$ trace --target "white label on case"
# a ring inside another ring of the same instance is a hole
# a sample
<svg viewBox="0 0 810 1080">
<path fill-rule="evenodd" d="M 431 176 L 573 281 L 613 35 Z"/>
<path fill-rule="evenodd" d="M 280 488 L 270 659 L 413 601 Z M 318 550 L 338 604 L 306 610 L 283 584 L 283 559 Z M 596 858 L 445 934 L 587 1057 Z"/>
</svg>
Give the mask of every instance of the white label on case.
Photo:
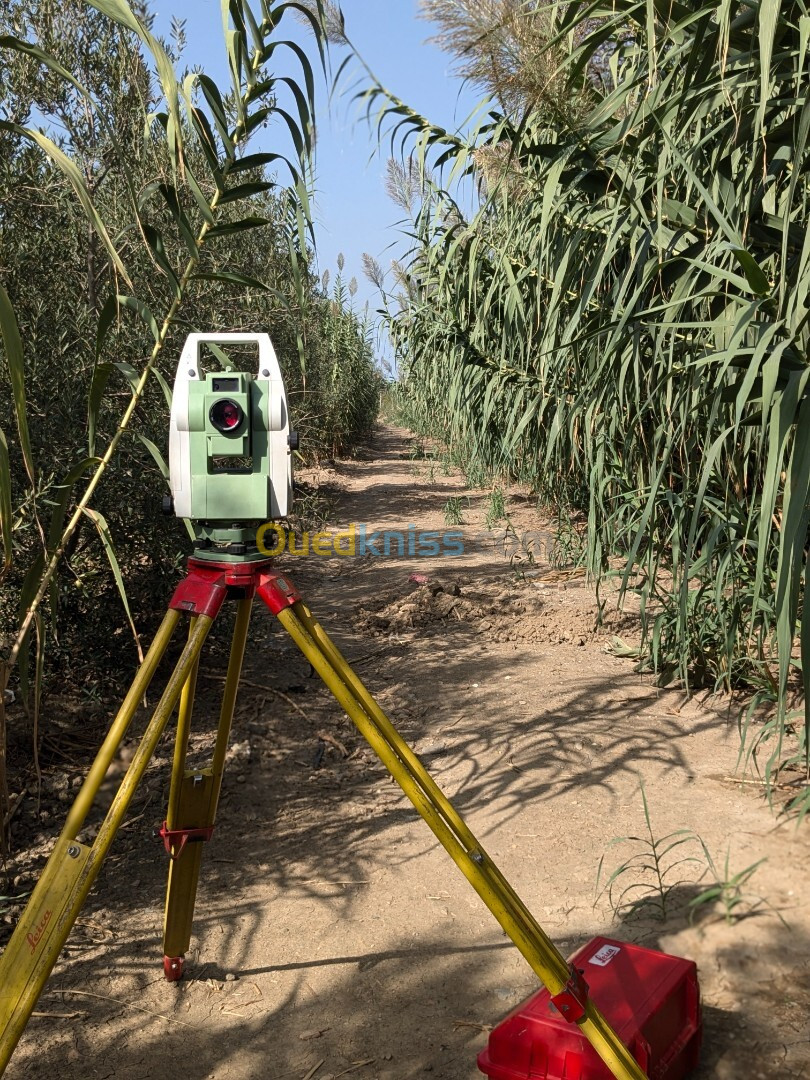
<svg viewBox="0 0 810 1080">
<path fill-rule="evenodd" d="M 619 947 L 605 944 L 589 959 L 589 963 L 598 966 L 607 966 L 617 954 L 621 951 Z"/>
</svg>

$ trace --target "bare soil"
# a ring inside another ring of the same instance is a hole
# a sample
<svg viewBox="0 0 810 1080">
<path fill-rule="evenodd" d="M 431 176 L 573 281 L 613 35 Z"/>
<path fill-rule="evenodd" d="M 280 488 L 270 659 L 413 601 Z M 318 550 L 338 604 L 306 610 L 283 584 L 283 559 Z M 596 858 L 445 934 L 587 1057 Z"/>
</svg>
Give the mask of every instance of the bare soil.
<svg viewBox="0 0 810 1080">
<path fill-rule="evenodd" d="M 697 960 L 704 1002 L 704 1055 L 697 1078 L 810 1078 L 810 829 L 774 815 L 757 781 L 740 781 L 736 713 L 725 700 L 688 701 L 677 689 L 661 689 L 612 649 L 616 637 L 633 644 L 636 622 L 574 572 L 556 570 L 505 544 L 504 523 L 485 529 L 488 498 L 436 463 L 410 459 L 412 439 L 404 430 L 384 426 L 360 455 L 313 478 L 338 491 L 332 526 L 444 531 L 446 499 L 460 498 L 468 550 L 455 558 L 286 556 L 278 562 L 293 575 L 317 615 L 561 949 L 567 953 L 601 932 Z M 170 985 L 161 976 L 161 928 L 166 856 L 151 834 L 164 815 L 172 743 L 168 734 L 6 1074 L 8 1080 L 166 1077 L 274 1080 L 400 1080 L 429 1074 L 439 1080 L 473 1080 L 489 1028 L 538 986 L 530 970 L 272 618 L 256 610 L 217 829 L 206 851 L 185 981 Z M 748 881 L 731 925 L 718 907 L 701 907 L 690 923 L 688 904 L 711 881 L 688 863 L 662 923 L 648 910 L 618 918 L 595 888 L 600 857 L 609 871 L 642 848 L 610 844 L 616 836 L 645 835 L 640 782 L 644 782 L 656 837 L 682 828 L 699 832 L 722 871 L 728 854 L 731 875 L 767 858 Z M 90 707 L 50 701 L 50 721 L 73 733 L 75 767 L 47 773 L 38 831 L 9 864 L 4 939 L 41 865 L 81 777 L 80 761 L 99 722 Z M 210 753 L 227 650 L 227 626 L 220 626 L 203 668 L 191 761 L 203 764 Z M 532 500 L 514 491 L 506 506 L 517 533 L 542 527 Z M 127 744 L 105 787 L 108 801 L 133 749 Z M 19 822 L 35 819 L 30 796 L 19 805 Z M 92 837 L 101 809 L 82 836 Z"/>
</svg>

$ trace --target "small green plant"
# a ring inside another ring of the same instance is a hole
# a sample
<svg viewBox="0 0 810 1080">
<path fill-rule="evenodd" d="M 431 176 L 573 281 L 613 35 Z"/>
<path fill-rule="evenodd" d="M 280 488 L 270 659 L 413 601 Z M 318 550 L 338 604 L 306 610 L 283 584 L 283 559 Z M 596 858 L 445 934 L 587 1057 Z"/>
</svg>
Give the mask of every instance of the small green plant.
<svg viewBox="0 0 810 1080">
<path fill-rule="evenodd" d="M 461 497 L 449 497 L 443 505 L 444 521 L 447 526 L 451 526 L 464 524 L 462 502 Z"/>
<path fill-rule="evenodd" d="M 492 529 L 495 524 L 506 518 L 506 505 L 503 491 L 499 487 L 495 487 L 490 494 L 485 516 L 485 522 L 488 529 Z"/>
<path fill-rule="evenodd" d="M 473 460 L 464 464 L 465 480 L 466 486 L 470 489 L 479 489 L 487 486 L 489 475 L 486 469 L 479 463 Z"/>
<path fill-rule="evenodd" d="M 602 885 L 605 855 L 600 858 L 596 884 L 597 900 L 606 893 L 612 910 L 619 917 L 648 914 L 662 922 L 666 921 L 670 910 L 671 895 L 678 886 L 688 882 L 693 883 L 695 879 L 682 877 L 682 868 L 688 864 L 701 865 L 701 860 L 695 855 L 681 855 L 680 849 L 700 839 L 689 829 L 677 829 L 657 839 L 653 829 L 644 784 L 640 788 L 647 835 L 614 838 L 609 846 L 636 844 L 638 849 L 633 855 L 619 864 L 609 875 Z"/>
<path fill-rule="evenodd" d="M 511 520 L 507 514 L 503 535 L 500 540 L 503 556 L 509 559 L 510 568 L 518 581 L 524 581 L 526 570 L 536 565 L 537 560 L 535 554 L 533 538 L 527 541 L 525 537 L 518 534 Z"/>
<path fill-rule="evenodd" d="M 763 907 L 772 907 L 766 900 L 747 891 L 747 886 L 756 871 L 767 859 L 763 857 L 735 874 L 730 873 L 730 845 L 727 849 L 722 871 L 719 871 L 705 842 L 698 836 L 703 851 L 709 873 L 714 880 L 712 884 L 691 900 L 689 905 L 691 910 L 690 919 L 694 919 L 698 910 L 708 905 L 719 905 L 726 923 L 732 926 L 741 916 L 752 914 Z M 787 925 L 779 912 L 771 908 L 783 924 Z"/>
<path fill-rule="evenodd" d="M 26 900 L 30 893 L 26 892 L 14 896 L 4 895 L 0 895 L 0 917 L 5 916 L 12 910 L 13 906 L 21 901 Z"/>
<path fill-rule="evenodd" d="M 297 531 L 316 531 L 324 526 L 333 519 L 336 508 L 334 493 L 326 485 L 316 486 L 297 479 L 294 513 L 290 515 L 290 519 Z"/>
<path fill-rule="evenodd" d="M 554 527 L 555 533 L 554 540 L 549 552 L 549 563 L 558 570 L 578 565 L 582 562 L 586 552 L 586 544 L 581 530 L 571 516 L 570 512 L 561 507 L 554 513 Z"/>
<path fill-rule="evenodd" d="M 89 681 L 81 687 L 82 695 L 86 701 L 95 704 L 99 704 L 102 700 L 102 693 L 100 685 L 97 681 Z"/>
</svg>

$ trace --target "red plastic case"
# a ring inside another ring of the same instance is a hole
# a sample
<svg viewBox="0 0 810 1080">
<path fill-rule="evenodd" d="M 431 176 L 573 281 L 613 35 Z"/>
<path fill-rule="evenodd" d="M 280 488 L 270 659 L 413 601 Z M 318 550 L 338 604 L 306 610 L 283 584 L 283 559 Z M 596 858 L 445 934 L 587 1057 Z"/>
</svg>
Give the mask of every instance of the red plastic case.
<svg viewBox="0 0 810 1080">
<path fill-rule="evenodd" d="M 597 936 L 571 957 L 572 964 L 583 972 L 593 1000 L 651 1080 L 681 1080 L 697 1065 L 702 1033 L 699 987 L 695 963 L 653 950 Z M 613 1080 L 613 1075 L 578 1028 L 561 1017 L 545 988 L 521 1004 L 492 1030 L 488 1044 L 478 1057 L 478 1068 L 492 1080 Z"/>
</svg>

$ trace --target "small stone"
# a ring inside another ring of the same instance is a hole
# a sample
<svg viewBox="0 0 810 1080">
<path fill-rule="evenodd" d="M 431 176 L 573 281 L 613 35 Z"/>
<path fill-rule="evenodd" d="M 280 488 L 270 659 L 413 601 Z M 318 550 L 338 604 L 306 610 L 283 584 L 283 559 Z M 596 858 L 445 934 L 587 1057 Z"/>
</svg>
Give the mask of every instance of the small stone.
<svg viewBox="0 0 810 1080">
<path fill-rule="evenodd" d="M 246 782 L 246 778 L 244 774 L 239 774 L 236 778 L 237 783 L 242 784 Z"/>
<path fill-rule="evenodd" d="M 310 1041 L 321 1037 L 324 1032 L 330 1030 L 327 1028 L 322 1029 L 313 1029 L 302 1032 L 298 1036 L 299 1041 Z"/>
<path fill-rule="evenodd" d="M 228 972 L 225 976 L 225 982 L 232 982 L 236 981 L 237 977 L 234 973 Z"/>
<path fill-rule="evenodd" d="M 577 646 L 581 647 L 585 646 L 586 643 L 584 638 L 583 637 L 579 637 L 576 642 Z"/>
</svg>

